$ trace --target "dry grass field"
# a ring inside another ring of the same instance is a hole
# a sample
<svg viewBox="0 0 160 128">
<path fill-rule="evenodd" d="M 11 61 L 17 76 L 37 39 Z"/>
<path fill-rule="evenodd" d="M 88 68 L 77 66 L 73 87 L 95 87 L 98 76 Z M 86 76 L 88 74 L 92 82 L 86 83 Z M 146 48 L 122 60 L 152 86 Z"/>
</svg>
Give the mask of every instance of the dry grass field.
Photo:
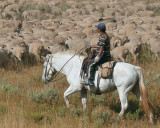
<svg viewBox="0 0 160 128">
<path fill-rule="evenodd" d="M 119 97 L 117 91 L 100 95 L 96 95 L 88 92 L 87 103 L 87 110 L 84 112 L 82 108 L 80 93 L 78 92 L 70 96 L 69 99 L 71 105 L 70 109 L 67 108 L 63 98 L 64 91 L 68 88 L 68 84 L 65 78 L 59 81 L 53 82 L 53 81 L 46 85 L 42 81 L 42 77 L 43 65 L 39 63 L 35 66 L 28 67 L 27 64 L 15 66 L 17 63 L 12 62 L 12 67 L 8 66 L 9 70 L 4 70 L 0 68 L 0 128 L 102 128 L 106 127 L 113 128 L 160 128 L 160 60 L 155 61 L 149 50 L 143 49 L 137 52 L 141 55 L 138 57 L 138 61 L 135 65 L 141 66 L 143 71 L 145 83 L 147 87 L 150 101 L 153 106 L 156 121 L 156 125 L 150 125 L 140 103 L 135 96 L 130 93 L 129 98 L 129 106 L 127 110 L 125 119 L 117 120 L 117 116 L 121 108 Z M 59 47 L 64 49 L 66 39 L 70 36 L 73 36 L 73 42 L 75 37 L 78 38 L 78 44 L 83 39 L 89 43 L 94 40 L 98 39 L 98 34 L 92 27 L 94 26 L 102 20 L 107 26 L 107 33 L 114 37 L 118 37 L 122 40 L 127 37 L 127 41 L 123 41 L 126 43 L 133 39 L 137 43 L 151 48 L 152 45 L 148 45 L 150 37 L 159 41 L 160 35 L 160 0 L 78 0 L 8 0 L 0 0 L 0 49 L 10 42 L 13 43 L 14 39 L 22 39 L 27 45 L 27 54 L 26 58 L 29 57 L 29 53 L 28 49 L 33 41 L 40 41 L 44 46 L 44 42 L 51 43 L 49 46 L 53 46 L 57 43 Z M 158 45 L 153 45 L 153 51 L 157 50 L 157 54 L 160 53 Z M 132 63 L 134 53 L 128 56 L 128 62 Z M 33 63 L 23 58 L 28 64 Z M 43 54 L 38 54 L 38 50 L 37 49 L 38 58 Z M 73 48 L 74 46 L 78 47 L 77 44 L 73 43 Z M 58 80 L 62 75 L 61 73 L 57 78 Z M 6 57 L 2 57 L 5 63 Z M 7 67 L 4 62 L 3 67 Z M 20 51 L 19 53 L 23 53 L 25 51 Z M 56 50 L 60 48 L 55 47 Z M 15 46 L 11 48 L 13 50 Z M 8 64 L 11 64 L 10 60 Z"/>
<path fill-rule="evenodd" d="M 141 105 L 134 95 L 130 94 L 129 97 L 129 107 L 126 114 L 126 119 L 122 119 L 121 121 L 117 121 L 116 118 L 120 110 L 120 104 L 119 97 L 117 91 L 105 94 L 99 96 L 88 92 L 88 102 L 87 111 L 83 113 L 81 102 L 80 93 L 76 93 L 70 96 L 69 99 L 71 103 L 71 108 L 67 110 L 65 103 L 63 99 L 63 92 L 67 89 L 68 85 L 65 78 L 61 80 L 56 82 L 52 82 L 47 85 L 44 84 L 41 79 L 42 74 L 43 66 L 40 64 L 36 66 L 28 68 L 20 68 L 16 70 L 12 71 L 8 71 L 0 70 L 0 128 L 76 128 L 101 128 L 105 127 L 120 128 L 118 127 L 127 128 L 160 128 L 160 102 L 159 98 L 160 94 L 160 66 L 159 62 L 150 62 L 148 63 L 139 63 L 135 64 L 142 67 L 144 75 L 146 85 L 148 89 L 150 102 L 152 103 L 157 121 L 156 125 L 150 125 L 142 109 Z"/>
</svg>

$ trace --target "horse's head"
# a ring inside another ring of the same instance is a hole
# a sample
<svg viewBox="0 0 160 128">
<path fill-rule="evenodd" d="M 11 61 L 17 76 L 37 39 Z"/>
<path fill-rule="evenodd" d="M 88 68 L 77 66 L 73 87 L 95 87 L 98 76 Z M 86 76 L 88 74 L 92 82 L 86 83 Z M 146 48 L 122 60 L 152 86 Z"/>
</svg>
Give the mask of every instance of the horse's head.
<svg viewBox="0 0 160 128">
<path fill-rule="evenodd" d="M 42 57 L 45 61 L 43 67 L 44 65 L 43 69 L 44 68 L 43 70 L 42 81 L 47 84 L 49 82 L 50 82 L 53 76 L 56 72 L 56 71 L 53 66 L 52 59 L 53 57 L 50 55 L 45 56 L 47 57 Z"/>
</svg>

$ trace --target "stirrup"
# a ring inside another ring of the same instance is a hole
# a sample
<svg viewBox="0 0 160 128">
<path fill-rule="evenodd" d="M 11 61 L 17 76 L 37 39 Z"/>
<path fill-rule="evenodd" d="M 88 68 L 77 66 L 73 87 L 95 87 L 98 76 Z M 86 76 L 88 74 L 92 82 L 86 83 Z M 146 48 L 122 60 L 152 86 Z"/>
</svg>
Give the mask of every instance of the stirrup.
<svg viewBox="0 0 160 128">
<path fill-rule="evenodd" d="M 84 80 L 81 80 L 80 83 L 82 84 L 86 84 Z"/>
<path fill-rule="evenodd" d="M 85 83 L 86 85 L 90 85 L 93 86 L 94 85 L 94 81 L 93 81 L 89 79 L 85 79 Z"/>
</svg>

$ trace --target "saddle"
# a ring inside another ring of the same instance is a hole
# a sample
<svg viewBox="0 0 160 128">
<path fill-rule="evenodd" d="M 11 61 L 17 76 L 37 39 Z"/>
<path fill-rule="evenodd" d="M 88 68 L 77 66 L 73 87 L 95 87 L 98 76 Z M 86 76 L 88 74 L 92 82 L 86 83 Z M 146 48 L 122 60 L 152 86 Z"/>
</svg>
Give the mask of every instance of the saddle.
<svg viewBox="0 0 160 128">
<path fill-rule="evenodd" d="M 107 79 L 111 77 L 112 77 L 113 70 L 116 63 L 115 61 L 111 61 L 107 62 L 98 66 L 96 69 L 98 70 L 99 78 Z M 82 64 L 80 76 L 81 76 L 81 78 L 85 79 L 83 78 L 87 77 L 88 71 L 88 66 L 91 59 L 87 57 L 88 58 L 85 58 Z"/>
<path fill-rule="evenodd" d="M 85 51 L 87 54 L 87 56 L 83 61 L 80 74 L 81 78 L 83 78 L 83 79 L 88 76 L 88 69 L 89 63 L 91 60 L 92 59 L 95 57 L 96 51 L 97 50 L 91 49 L 93 50 L 89 49 L 86 49 Z"/>
<path fill-rule="evenodd" d="M 80 75 L 81 78 L 85 79 L 85 77 L 87 77 L 88 72 L 88 68 L 89 62 L 92 60 L 88 57 L 84 59 L 82 65 Z"/>
</svg>

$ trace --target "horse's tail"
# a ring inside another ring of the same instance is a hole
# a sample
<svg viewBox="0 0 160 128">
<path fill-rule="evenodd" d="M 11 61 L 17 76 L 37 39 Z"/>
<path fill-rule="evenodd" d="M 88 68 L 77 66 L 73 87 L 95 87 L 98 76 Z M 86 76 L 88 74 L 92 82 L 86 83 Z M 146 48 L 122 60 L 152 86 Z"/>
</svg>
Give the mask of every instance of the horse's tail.
<svg viewBox="0 0 160 128">
<path fill-rule="evenodd" d="M 137 71 L 139 78 L 139 87 L 140 91 L 141 99 L 144 109 L 144 110 L 148 117 L 151 123 L 153 123 L 153 112 L 151 103 L 148 101 L 148 94 L 147 89 L 144 83 L 143 75 L 140 67 L 136 66 L 135 67 L 135 68 Z"/>
</svg>

